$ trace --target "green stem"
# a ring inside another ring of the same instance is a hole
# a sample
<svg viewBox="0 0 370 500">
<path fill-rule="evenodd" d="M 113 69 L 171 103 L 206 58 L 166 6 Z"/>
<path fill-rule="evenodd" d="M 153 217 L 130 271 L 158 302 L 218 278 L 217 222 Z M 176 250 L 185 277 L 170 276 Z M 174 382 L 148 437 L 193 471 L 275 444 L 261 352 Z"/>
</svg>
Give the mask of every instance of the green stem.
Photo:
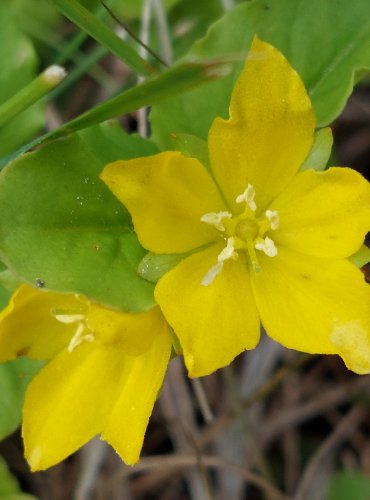
<svg viewBox="0 0 370 500">
<path fill-rule="evenodd" d="M 14 117 L 26 109 L 41 98 L 47 94 L 50 90 L 54 88 L 63 80 L 66 75 L 65 71 L 62 67 L 54 65 L 48 68 L 36 78 L 16 94 L 10 98 L 0 106 L 0 126 L 2 126 Z"/>
<path fill-rule="evenodd" d="M 213 80 L 225 75 L 225 72 L 216 67 L 221 64 L 217 62 L 215 63 L 184 63 L 174 67 L 151 79 L 146 81 L 140 85 L 125 91 L 77 117 L 51 133 L 47 134 L 47 139 L 54 139 L 119 116 L 124 115 L 145 106 L 149 106 L 159 102 L 172 96 L 183 92 L 208 81 Z"/>
<path fill-rule="evenodd" d="M 89 35 L 84 31 L 79 31 L 66 43 L 60 52 L 56 60 L 55 59 L 55 64 L 63 65 L 69 60 L 73 60 L 75 55 L 79 50 L 79 49 L 82 44 L 86 39 Z M 99 19 L 106 15 L 106 11 L 103 6 L 100 4 L 94 12 L 94 15 Z M 111 5 L 115 0 L 106 0 L 108 5 Z M 60 50 L 59 44 L 55 48 L 56 52 Z"/>
<path fill-rule="evenodd" d="M 148 76 L 156 72 L 155 68 L 137 54 L 137 53 L 127 42 L 120 38 L 107 26 L 93 14 L 79 3 L 77 0 L 52 0 L 53 4 L 57 7 L 60 12 L 105 47 L 122 60 L 136 72 L 143 76 Z"/>
</svg>

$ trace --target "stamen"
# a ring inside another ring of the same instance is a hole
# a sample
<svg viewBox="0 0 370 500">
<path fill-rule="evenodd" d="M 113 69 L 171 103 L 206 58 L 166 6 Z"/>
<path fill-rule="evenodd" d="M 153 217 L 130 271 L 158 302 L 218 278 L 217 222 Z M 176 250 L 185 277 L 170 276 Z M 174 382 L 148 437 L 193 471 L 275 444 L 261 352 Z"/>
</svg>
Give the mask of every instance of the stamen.
<svg viewBox="0 0 370 500">
<path fill-rule="evenodd" d="M 238 254 L 235 250 L 235 239 L 232 237 L 228 238 L 226 247 L 221 251 L 217 258 L 218 261 L 217 264 L 210 268 L 209 270 L 203 278 L 201 282 L 202 286 L 207 286 L 211 284 L 214 280 L 222 271 L 224 262 L 230 259 L 236 260 L 238 258 Z"/>
<path fill-rule="evenodd" d="M 80 323 L 77 328 L 76 332 L 72 338 L 68 346 L 68 351 L 71 352 L 82 343 L 86 341 L 89 342 L 93 342 L 95 339 L 94 334 L 91 332 L 84 334 L 83 334 L 86 328 L 84 324 Z"/>
<path fill-rule="evenodd" d="M 66 324 L 70 324 L 77 323 L 77 328 L 75 333 L 71 339 L 68 345 L 68 351 L 71 352 L 78 346 L 85 341 L 89 342 L 93 342 L 95 340 L 94 333 L 90 331 L 86 325 L 86 316 L 83 314 L 60 314 L 53 310 L 52 313 L 56 320 L 62 323 Z"/>
<path fill-rule="evenodd" d="M 258 250 L 263 251 L 266 255 L 270 257 L 274 257 L 276 256 L 278 252 L 276 247 L 272 239 L 268 237 L 263 238 L 265 239 L 259 238 L 257 238 L 254 243 L 254 247 Z"/>
<path fill-rule="evenodd" d="M 205 214 L 200 218 L 201 222 L 203 222 L 213 226 L 220 231 L 225 231 L 225 227 L 222 222 L 223 219 L 230 219 L 232 218 L 232 214 L 226 211 L 222 211 L 222 212 L 215 213 L 217 212 L 212 212 Z"/>
<path fill-rule="evenodd" d="M 265 214 L 267 219 L 270 221 L 270 226 L 272 230 L 274 230 L 278 229 L 280 221 L 279 215 L 278 211 L 276 211 L 266 210 Z"/>
<path fill-rule="evenodd" d="M 233 237 L 229 237 L 227 241 L 227 246 L 222 250 L 218 256 L 218 262 L 223 262 L 226 260 L 231 259 L 231 258 L 235 260 L 238 258 L 238 254 L 235 250 L 235 240 Z"/>
<path fill-rule="evenodd" d="M 213 282 L 217 275 L 218 275 L 222 272 L 223 266 L 223 261 L 219 262 L 208 270 L 208 271 L 201 281 L 201 285 L 206 286 L 210 285 Z"/>
<path fill-rule="evenodd" d="M 250 184 L 249 183 L 246 189 L 242 194 L 238 195 L 236 199 L 236 203 L 240 203 L 244 202 L 249 206 L 252 211 L 256 211 L 256 204 L 254 200 L 255 195 L 255 191 L 254 187 Z"/>
</svg>

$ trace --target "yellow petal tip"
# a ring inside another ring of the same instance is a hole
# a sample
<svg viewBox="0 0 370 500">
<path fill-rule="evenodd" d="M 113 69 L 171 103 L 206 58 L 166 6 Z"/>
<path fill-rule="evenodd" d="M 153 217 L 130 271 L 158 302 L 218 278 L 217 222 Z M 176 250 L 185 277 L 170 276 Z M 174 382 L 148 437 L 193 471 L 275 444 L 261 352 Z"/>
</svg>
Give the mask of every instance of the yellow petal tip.
<svg viewBox="0 0 370 500">
<path fill-rule="evenodd" d="M 188 372 L 188 376 L 192 378 L 193 377 L 195 377 L 194 373 L 195 359 L 193 354 L 191 353 L 184 353 L 184 358 L 185 364 L 187 368 Z"/>
<path fill-rule="evenodd" d="M 370 373 L 370 350 L 369 333 L 359 321 L 354 320 L 335 327 L 331 335 L 331 341 L 338 349 L 338 353 L 343 359 L 348 368 L 356 373 L 361 375 Z"/>
<path fill-rule="evenodd" d="M 36 446 L 36 447 L 26 452 L 26 458 L 32 472 L 34 472 L 38 471 L 42 469 L 42 447 L 40 446 Z"/>
</svg>

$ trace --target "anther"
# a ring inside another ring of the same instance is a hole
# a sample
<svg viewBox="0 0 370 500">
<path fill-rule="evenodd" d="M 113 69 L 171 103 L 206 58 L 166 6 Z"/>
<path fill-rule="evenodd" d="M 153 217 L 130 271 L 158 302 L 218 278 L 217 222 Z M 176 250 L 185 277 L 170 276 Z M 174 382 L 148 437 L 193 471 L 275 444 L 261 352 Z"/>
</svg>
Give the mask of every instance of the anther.
<svg viewBox="0 0 370 500">
<path fill-rule="evenodd" d="M 263 251 L 266 255 L 270 257 L 274 257 L 276 256 L 278 252 L 276 247 L 272 239 L 268 237 L 263 238 L 257 238 L 254 243 L 254 247 L 258 250 Z"/>
<path fill-rule="evenodd" d="M 218 256 L 218 262 L 224 262 L 225 260 L 232 259 L 236 260 L 238 256 L 237 252 L 235 250 L 235 240 L 233 237 L 229 237 L 227 241 L 227 246 L 222 250 Z"/>
<path fill-rule="evenodd" d="M 247 187 L 245 190 L 242 194 L 238 195 L 236 199 L 236 203 L 240 203 L 245 202 L 249 207 L 252 211 L 256 211 L 256 204 L 254 200 L 255 195 L 255 191 L 254 187 L 250 184 L 249 183 Z"/>
<path fill-rule="evenodd" d="M 268 220 L 269 220 L 271 229 L 274 230 L 278 229 L 280 221 L 278 211 L 266 210 L 265 215 Z"/>
<path fill-rule="evenodd" d="M 225 231 L 225 227 L 223 223 L 222 222 L 223 219 L 230 219 L 232 218 L 232 214 L 226 211 L 222 211 L 222 212 L 215 213 L 217 212 L 212 212 L 205 214 L 200 218 L 201 222 L 203 222 L 213 226 L 220 231 L 224 232 Z"/>
<path fill-rule="evenodd" d="M 81 314 L 61 314 L 55 313 L 53 314 L 56 320 L 62 323 L 66 324 L 70 324 L 83 321 L 85 319 L 85 315 Z"/>
</svg>

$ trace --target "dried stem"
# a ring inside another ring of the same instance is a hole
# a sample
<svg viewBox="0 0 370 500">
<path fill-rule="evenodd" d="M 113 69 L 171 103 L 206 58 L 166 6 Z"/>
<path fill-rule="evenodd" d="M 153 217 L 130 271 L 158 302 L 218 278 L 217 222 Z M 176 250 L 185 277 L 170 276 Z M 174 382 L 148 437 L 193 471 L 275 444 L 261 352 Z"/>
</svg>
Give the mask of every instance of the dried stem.
<svg viewBox="0 0 370 500">
<path fill-rule="evenodd" d="M 217 456 L 203 455 L 201 459 L 203 467 L 218 469 L 224 469 L 241 477 L 247 482 L 261 489 L 270 500 L 290 500 L 284 494 L 259 475 L 235 464 L 223 460 Z M 156 469 L 163 469 L 167 470 L 167 474 L 171 474 L 170 469 L 174 469 L 198 466 L 198 458 L 191 455 L 177 455 L 171 456 L 165 455 L 163 456 L 156 456 L 143 458 L 140 463 L 131 469 L 125 469 L 123 473 L 125 475 L 133 474 L 139 472 L 144 472 Z"/>
</svg>

